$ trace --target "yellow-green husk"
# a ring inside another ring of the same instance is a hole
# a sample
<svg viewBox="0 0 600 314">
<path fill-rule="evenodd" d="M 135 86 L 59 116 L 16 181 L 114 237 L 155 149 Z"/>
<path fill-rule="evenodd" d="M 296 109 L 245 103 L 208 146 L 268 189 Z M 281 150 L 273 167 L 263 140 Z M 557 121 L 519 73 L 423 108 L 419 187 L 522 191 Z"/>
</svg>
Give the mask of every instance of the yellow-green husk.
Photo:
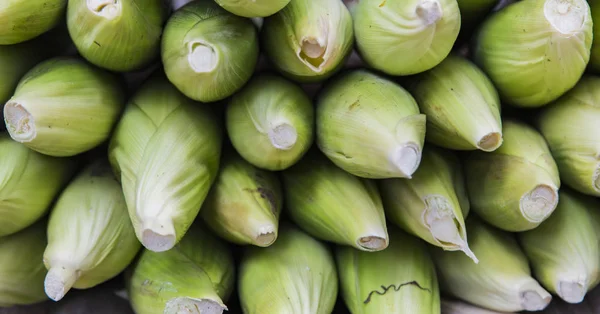
<svg viewBox="0 0 600 314">
<path fill-rule="evenodd" d="M 216 0 L 217 3 L 230 12 L 239 16 L 254 18 L 255 17 L 266 17 L 274 14 L 282 9 L 291 2 L 289 0 Z"/>
<path fill-rule="evenodd" d="M 0 45 L 11 45 L 24 42 L 34 38 L 50 30 L 61 22 L 64 13 L 67 6 L 67 0 L 3 0 L 0 9 L 0 21 L 2 21 L 2 27 L 0 27 Z"/>
</svg>

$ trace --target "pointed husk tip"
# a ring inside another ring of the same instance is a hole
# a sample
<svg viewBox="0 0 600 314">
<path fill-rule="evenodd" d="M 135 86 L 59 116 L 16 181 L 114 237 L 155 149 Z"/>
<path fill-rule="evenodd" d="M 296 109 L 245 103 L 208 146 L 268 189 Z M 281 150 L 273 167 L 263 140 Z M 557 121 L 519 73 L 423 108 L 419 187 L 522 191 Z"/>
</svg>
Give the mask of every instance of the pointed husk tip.
<svg viewBox="0 0 600 314">
<path fill-rule="evenodd" d="M 77 274 L 76 270 L 67 267 L 61 266 L 52 266 L 49 270 L 45 278 L 44 284 L 44 288 L 45 292 L 49 298 L 55 301 L 60 301 L 72 287 L 77 279 Z"/>
</svg>

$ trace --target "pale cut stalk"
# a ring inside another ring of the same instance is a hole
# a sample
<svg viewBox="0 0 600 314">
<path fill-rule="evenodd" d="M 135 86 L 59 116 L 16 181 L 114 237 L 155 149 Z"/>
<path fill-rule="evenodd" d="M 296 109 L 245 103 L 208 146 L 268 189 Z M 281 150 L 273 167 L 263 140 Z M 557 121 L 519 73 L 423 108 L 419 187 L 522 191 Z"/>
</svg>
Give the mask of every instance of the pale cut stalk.
<svg viewBox="0 0 600 314">
<path fill-rule="evenodd" d="M 460 163 L 453 153 L 433 146 L 425 146 L 421 165 L 412 179 L 387 179 L 379 181 L 379 188 L 387 218 L 407 232 L 420 238 L 431 244 L 449 251 L 462 251 L 476 263 L 479 261 L 469 247 L 464 220 L 468 215 L 470 207 Z"/>
<path fill-rule="evenodd" d="M 321 151 L 339 167 L 356 176 L 373 179 L 394 178 L 410 178 L 419 166 L 425 137 L 426 123 L 425 115 L 420 113 L 416 101 L 405 89 L 388 79 L 363 69 L 351 71 L 328 82 L 318 96 L 316 113 L 317 143 Z"/>
<path fill-rule="evenodd" d="M 288 80 L 273 74 L 260 74 L 255 77 L 239 92 L 232 96 L 226 109 L 226 126 L 229 137 L 236 151 L 245 159 L 256 167 L 273 171 L 285 170 L 300 160 L 312 145 L 314 140 L 314 109 L 310 98 L 300 87 Z"/>
<path fill-rule="evenodd" d="M 5 0 L 0 7 L 0 20 L 4 22 L 0 30 L 0 45 L 12 45 L 22 43 L 35 38 L 49 31 L 60 23 L 67 6 L 67 0 L 43 0 L 21 1 Z"/>
<path fill-rule="evenodd" d="M 220 314 L 228 308 L 225 304 L 232 292 L 234 285 L 235 271 L 233 258 L 226 244 L 208 232 L 204 230 L 205 226 L 197 224 L 191 227 L 185 237 L 178 243 L 174 249 L 161 253 L 144 250 L 137 261 L 131 265 L 126 277 L 126 285 L 131 304 L 135 312 L 139 314 L 152 314 L 156 313 L 175 314 L 185 313 L 192 314 Z"/>
<path fill-rule="evenodd" d="M 353 176 L 337 167 L 316 150 L 311 152 L 297 164 L 283 172 L 284 193 L 287 213 L 296 224 L 314 237 L 339 244 L 351 246 L 357 249 L 365 251 L 377 251 L 384 250 L 389 243 L 384 211 L 381 199 L 375 183 L 370 180 Z"/>
<path fill-rule="evenodd" d="M 365 62 L 372 67 L 387 74 L 395 76 L 417 74 L 433 68 L 445 59 L 450 52 L 458 36 L 461 25 L 461 14 L 456 0 L 401 0 L 369 1 L 361 0 L 351 5 L 351 9 L 357 48 Z M 413 53 L 405 53 L 408 49 Z"/>
<path fill-rule="evenodd" d="M 441 298 L 441 308 L 443 314 L 509 314 L 514 312 L 502 312 L 494 311 L 479 307 L 457 299 Z"/>
<path fill-rule="evenodd" d="M 487 152 L 496 150 L 502 143 L 502 125 L 500 117 L 500 100 L 498 94 L 489 78 L 475 65 L 468 60 L 457 55 L 450 55 L 441 63 L 431 70 L 417 76 L 413 84 L 409 85 L 409 89 L 419 105 L 421 112 L 425 114 L 427 119 L 426 141 L 430 142 L 439 146 L 456 150 L 479 150 Z"/>
<path fill-rule="evenodd" d="M 218 176 L 203 204 L 200 214 L 205 223 L 219 236 L 231 242 L 242 245 L 249 244 L 264 247 L 271 245 L 277 240 L 279 221 L 283 200 L 283 193 L 277 175 L 268 171 L 257 169 L 234 152 L 230 152 L 223 157 Z"/>
<path fill-rule="evenodd" d="M 352 314 L 408 313 L 421 314 L 440 314 L 440 302 L 439 287 L 434 264 L 427 249 L 427 244 L 412 236 L 399 230 L 390 228 L 390 246 L 385 250 L 378 252 L 363 252 L 347 246 L 337 246 L 336 251 L 336 258 L 343 300 Z"/>
<path fill-rule="evenodd" d="M 260 17 L 266 17 L 275 14 L 289 4 L 291 0 L 216 0 L 217 3 L 230 12 L 237 15 L 251 18 Z"/>
<path fill-rule="evenodd" d="M 552 104 L 548 105 L 537 118 L 537 125 L 545 138 L 560 171 L 561 179 L 565 184 L 582 193 L 594 196 L 600 196 L 600 140 L 596 134 L 600 134 L 600 124 L 596 122 L 600 117 L 600 78 L 585 75 L 574 88 Z"/>
<path fill-rule="evenodd" d="M 500 230 L 488 225 L 473 214 L 466 221 L 470 246 L 479 259 L 479 263 L 475 264 L 463 253 L 443 251 L 441 248 L 431 247 L 432 258 L 436 265 L 442 292 L 481 307 L 497 311 L 513 312 L 526 311 L 540 311 L 547 307 L 552 298 L 551 294 L 547 291 L 532 277 L 527 258 L 521 249 L 514 235 Z"/>
<path fill-rule="evenodd" d="M 466 159 L 464 165 L 467 188 L 472 209 L 487 222 L 498 228 L 508 231 L 524 231 L 533 229 L 550 216 L 558 204 L 559 198 L 558 192 L 561 182 L 556 164 L 544 139 L 535 129 L 519 121 L 507 119 L 503 123 L 504 140 L 502 146 L 493 152 L 475 151 Z"/>
<path fill-rule="evenodd" d="M 327 314 L 332 313 L 338 294 L 338 277 L 333 255 L 326 245 L 316 240 L 289 223 L 282 223 L 278 240 L 268 248 L 260 248 L 251 246 L 246 248 L 240 262 L 238 289 L 243 313 L 250 314 L 311 313 L 318 314 Z"/>
<path fill-rule="evenodd" d="M 168 82 L 162 73 L 157 72 L 143 84 L 130 101 L 115 131 L 109 147 L 109 159 L 116 174 L 122 185 L 130 217 L 139 240 L 147 249 L 158 252 L 169 250 L 180 240 L 196 217 L 207 194 L 217 175 L 221 150 L 222 132 L 212 111 L 206 106 L 187 98 Z"/>
<path fill-rule="evenodd" d="M 578 303 L 582 302 L 587 292 L 596 279 L 600 270 L 600 247 L 591 211 L 598 210 L 600 203 L 591 197 L 582 195 L 567 189 L 562 189 L 560 193 L 560 201 L 554 213 L 545 221 L 535 229 L 518 234 L 522 248 L 530 260 L 535 277 L 551 292 L 556 294 L 565 301 L 569 303 Z"/>
<path fill-rule="evenodd" d="M 49 298 L 55 301 L 61 300 L 71 288 L 86 289 L 94 287 L 118 275 L 131 263 L 141 247 L 129 219 L 125 201 L 121 187 L 114 177 L 108 161 L 101 159 L 96 159 L 83 169 L 81 173 L 66 187 L 59 197 L 50 215 L 48 226 L 48 243 L 43 258 L 44 264 L 48 271 L 44 284 L 45 291 Z"/>
<path fill-rule="evenodd" d="M 587 1 L 583 0 L 527 0 L 514 3 L 490 16 L 483 24 L 477 35 L 474 53 L 476 61 L 489 76 L 505 102 L 521 107 L 541 107 L 556 99 L 569 90 L 579 81 L 590 59 L 590 52 L 593 36 L 592 19 Z M 560 80 L 554 79 L 560 76 Z"/>
<path fill-rule="evenodd" d="M 283 9 L 272 15 L 265 18 L 261 33 L 263 38 L 265 52 L 269 56 L 275 67 L 286 75 L 298 81 L 307 82 L 323 81 L 341 69 L 345 60 L 350 55 L 354 41 L 351 15 L 341 0 L 321 0 L 317 2 L 310 0 L 292 0 Z"/>
</svg>

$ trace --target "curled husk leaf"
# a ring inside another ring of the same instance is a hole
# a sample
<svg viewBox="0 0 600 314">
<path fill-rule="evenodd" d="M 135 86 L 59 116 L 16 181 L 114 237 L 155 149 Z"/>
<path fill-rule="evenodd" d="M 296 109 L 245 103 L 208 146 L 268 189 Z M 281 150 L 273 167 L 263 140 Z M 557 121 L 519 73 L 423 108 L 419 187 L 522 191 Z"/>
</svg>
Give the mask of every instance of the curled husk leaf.
<svg viewBox="0 0 600 314">
<path fill-rule="evenodd" d="M 337 167 L 317 151 L 312 151 L 295 166 L 284 171 L 282 176 L 283 180 L 287 215 L 301 228 L 316 238 L 344 245 L 352 246 L 357 249 L 367 251 L 379 251 L 385 249 L 389 244 L 384 211 L 379 193 L 376 184 L 371 180 L 357 177 L 350 174 Z"/>
<path fill-rule="evenodd" d="M 275 14 L 265 18 L 261 32 L 265 51 L 275 67 L 285 75 L 298 81 L 307 82 L 323 81 L 341 69 L 346 59 L 350 55 L 354 41 L 354 37 L 351 14 L 341 0 L 291 0 L 288 5 Z"/>
<path fill-rule="evenodd" d="M 46 220 L 42 219 L 36 223 L 16 233 L 6 236 L 0 238 L 0 312 L 2 307 L 9 307 L 15 305 L 23 305 L 32 304 L 46 300 L 47 298 L 44 292 L 44 277 L 46 274 L 46 270 L 42 261 L 44 251 L 46 244 Z"/>
<path fill-rule="evenodd" d="M 493 151 L 502 145 L 502 125 L 500 117 L 500 101 L 497 91 L 487 76 L 475 65 L 465 58 L 455 55 L 450 55 L 440 64 L 431 70 L 419 75 L 409 89 L 419 105 L 420 110 L 427 118 L 426 140 L 439 146 L 456 150 L 472 150 Z"/>
<path fill-rule="evenodd" d="M 449 251 L 461 250 L 475 262 L 477 262 L 477 258 L 469 248 L 464 220 L 468 215 L 470 207 L 460 162 L 452 152 L 426 145 L 420 167 L 411 179 L 387 179 L 379 181 L 379 187 L 387 218 L 409 233 L 421 238 L 431 244 Z"/>
<path fill-rule="evenodd" d="M 524 232 L 518 234 L 522 248 L 531 263 L 534 275 L 547 290 L 556 294 L 565 301 L 569 303 L 581 303 L 600 273 L 600 247 L 592 216 L 588 212 L 600 209 L 599 203 L 596 199 L 565 189 L 560 190 L 560 202 L 552 215 L 535 229 Z"/>
<path fill-rule="evenodd" d="M 115 172 L 122 185 L 130 217 L 138 238 L 147 249 L 158 252 L 171 249 L 183 236 L 196 217 L 205 198 L 217 175 L 222 143 L 222 131 L 214 113 L 207 105 L 198 103 L 186 97 L 175 88 L 161 73 L 157 72 L 147 80 L 129 102 L 111 140 L 109 150 L 109 158 Z"/>
<path fill-rule="evenodd" d="M 450 52 L 458 36 L 461 26 L 461 14 L 456 0 L 359 0 L 350 8 L 353 18 L 357 47 L 364 61 L 373 68 L 391 75 L 409 75 L 418 73 L 431 69 L 443 61 Z"/>
<path fill-rule="evenodd" d="M 183 94 L 192 99 L 204 102 L 213 102 L 229 97 L 241 88 L 249 80 L 252 75 L 258 60 L 259 47 L 257 30 L 250 19 L 237 16 L 223 9 L 212 0 L 199 0 L 190 2 L 176 11 L 169 19 L 164 30 L 161 51 L 162 60 L 165 72 L 168 78 Z"/>
<path fill-rule="evenodd" d="M 24 42 L 34 38 L 50 30 L 61 22 L 64 13 L 67 6 L 67 0 L 30 0 L 26 1 L 20 0 L 3 0 L 0 6 L 0 21 L 2 21 L 2 27 L 0 27 L 0 45 L 11 45 Z"/>
<path fill-rule="evenodd" d="M 527 258 L 519 246 L 514 234 L 502 231 L 486 224 L 476 216 L 472 214 L 466 221 L 470 246 L 474 253 L 480 259 L 478 264 L 473 263 L 466 255 L 459 252 L 449 252 L 435 247 L 431 247 L 432 258 L 436 265 L 441 291 L 449 295 L 490 310 L 511 312 L 528 311 L 541 311 L 550 303 L 552 296 L 532 277 Z"/>
<path fill-rule="evenodd" d="M 314 110 L 311 100 L 301 87 L 281 77 L 269 74 L 260 74 L 254 78 L 239 92 L 232 97 L 226 109 L 226 125 L 229 137 L 234 147 L 241 156 L 256 167 L 274 171 L 287 169 L 301 159 L 311 146 L 314 140 Z"/>
<path fill-rule="evenodd" d="M 600 140 L 598 136 L 600 129 L 600 78 L 592 76 L 586 76 L 570 91 L 554 103 L 544 108 L 537 120 L 537 124 L 541 133 L 545 138 L 560 171 L 561 180 L 574 189 L 582 193 L 595 196 L 600 196 Z"/>
<path fill-rule="evenodd" d="M 21 79 L 13 96 L 4 106 L 4 118 L 7 129 L 13 139 L 36 151 L 48 155 L 61 157 L 77 155 L 95 148 L 108 138 L 121 113 L 125 100 L 124 92 L 115 76 L 91 65 L 80 59 L 68 57 L 56 57 L 38 64 Z"/>
<path fill-rule="evenodd" d="M 289 4 L 291 0 L 216 0 L 216 2 L 228 11 L 236 15 L 252 18 L 257 17 L 266 17 L 275 14 Z"/>
<path fill-rule="evenodd" d="M 44 54 L 39 51 L 39 47 L 33 40 L 25 43 L 4 46 L 0 44 L 0 83 L 0 105 L 6 103 L 12 96 L 21 78 L 32 68 L 43 59 Z"/>
<path fill-rule="evenodd" d="M 282 208 L 283 198 L 282 191 L 277 174 L 254 167 L 234 152 L 230 152 L 222 159 L 219 173 L 202 207 L 200 214 L 206 224 L 219 236 L 231 242 L 238 244 L 250 244 L 263 247 L 270 245 L 277 240 L 280 213 Z"/>
<path fill-rule="evenodd" d="M 0 133 L 0 140 L 0 191 L 0 237 L 14 233 L 27 227 L 45 215 L 54 199 L 61 191 L 70 178 L 73 172 L 73 168 L 70 164 L 73 160 L 48 156 L 36 152 L 19 143 L 12 140 L 7 133 Z"/>
<path fill-rule="evenodd" d="M 514 120 L 505 120 L 503 124 L 504 140 L 502 146 L 493 152 L 474 151 L 465 161 L 464 167 L 471 208 L 488 223 L 506 231 L 523 231 L 535 228 L 552 214 L 557 205 L 559 199 L 558 190 L 561 184 L 556 164 L 544 139 L 535 129 L 521 122 Z"/>
<path fill-rule="evenodd" d="M 126 277 L 127 292 L 134 311 L 138 314 L 154 314 L 158 313 L 171 314 L 185 313 L 194 314 L 220 314 L 228 308 L 225 303 L 229 298 L 234 287 L 235 273 L 234 261 L 230 250 L 225 243 L 211 234 L 201 224 L 194 224 L 179 243 L 171 250 L 159 253 L 148 250 L 143 250 L 138 259 L 127 272 Z"/>
<path fill-rule="evenodd" d="M 527 0 L 514 3 L 490 16 L 484 23 L 478 33 L 474 50 L 474 55 L 477 62 L 489 76 L 503 98 L 510 104 L 521 107 L 541 107 L 558 98 L 576 84 L 584 72 L 589 61 L 592 42 L 592 19 L 587 1 L 583 0 Z"/>
<path fill-rule="evenodd" d="M 318 96 L 316 113 L 317 143 L 321 151 L 339 167 L 352 174 L 360 177 L 377 179 L 388 178 L 410 178 L 419 166 L 426 129 L 426 116 L 419 112 L 419 108 L 415 100 L 405 89 L 388 79 L 365 70 L 352 70 L 328 83 Z"/>
<path fill-rule="evenodd" d="M 92 288 L 118 275 L 129 265 L 141 247 L 128 216 L 127 209 L 122 189 L 115 178 L 108 162 L 103 159 L 97 159 L 90 164 L 67 186 L 58 199 L 51 213 L 48 225 L 48 244 L 44 253 L 44 263 L 48 271 L 44 283 L 45 291 L 49 298 L 55 301 L 61 300 L 71 288 L 84 289 Z"/>
<path fill-rule="evenodd" d="M 137 70 L 145 66 L 159 56 L 162 29 L 170 11 L 164 0 L 69 0 L 67 12 L 67 24 L 69 33 L 78 51 L 86 60 L 100 67 L 120 72 Z"/>
<path fill-rule="evenodd" d="M 340 280 L 342 296 L 346 305 L 352 314 L 410 313 L 419 314 L 440 314 L 440 300 L 439 289 L 435 267 L 427 248 L 427 244 L 412 236 L 394 228 L 390 228 L 390 244 L 388 248 L 379 252 L 368 252 L 360 251 L 348 246 L 338 246 L 336 250 L 336 258 Z"/>
<path fill-rule="evenodd" d="M 333 254 L 326 245 L 318 241 L 289 223 L 282 223 L 278 239 L 274 244 L 267 248 L 247 247 L 241 260 L 239 272 L 238 287 L 243 313 L 250 314 L 309 313 L 320 314 L 328 314 L 332 313 L 338 295 L 338 277 Z"/>
</svg>

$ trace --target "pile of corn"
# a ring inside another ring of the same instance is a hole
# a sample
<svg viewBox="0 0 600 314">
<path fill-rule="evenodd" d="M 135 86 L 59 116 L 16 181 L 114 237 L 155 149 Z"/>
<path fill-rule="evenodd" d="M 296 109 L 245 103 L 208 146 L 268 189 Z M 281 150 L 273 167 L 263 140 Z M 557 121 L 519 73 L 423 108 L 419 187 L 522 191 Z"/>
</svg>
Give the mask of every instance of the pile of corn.
<svg viewBox="0 0 600 314">
<path fill-rule="evenodd" d="M 600 69 L 600 15 L 600 0 L 525 0 L 499 3 L 494 0 L 3 0 L 0 8 L 0 99 L 6 130 L 0 133 L 0 307 L 33 304 L 50 299 L 58 303 L 72 290 L 87 290 L 122 277 L 125 289 L 121 295 L 137 314 L 174 313 L 220 314 L 237 302 L 244 314 L 412 313 L 467 313 L 474 305 L 487 313 L 545 310 L 553 298 L 577 305 L 600 281 Z"/>
</svg>

